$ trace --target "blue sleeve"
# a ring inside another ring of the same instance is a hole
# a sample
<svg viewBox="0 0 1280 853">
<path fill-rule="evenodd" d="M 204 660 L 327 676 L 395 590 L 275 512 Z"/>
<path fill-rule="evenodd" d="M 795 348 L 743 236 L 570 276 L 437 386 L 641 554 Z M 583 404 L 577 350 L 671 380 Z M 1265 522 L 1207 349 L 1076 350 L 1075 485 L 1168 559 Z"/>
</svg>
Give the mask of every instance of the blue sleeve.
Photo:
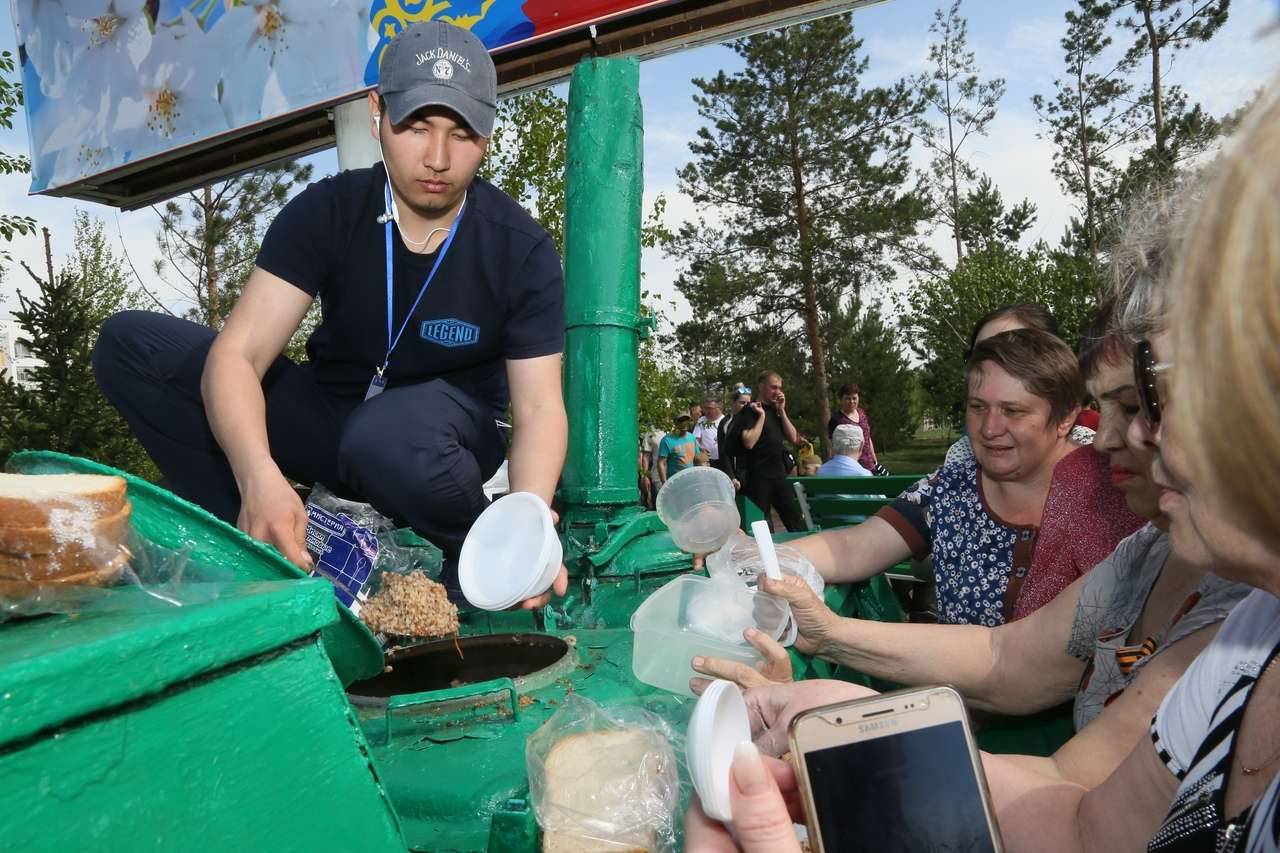
<svg viewBox="0 0 1280 853">
<path fill-rule="evenodd" d="M 328 181 L 322 181 L 309 186 L 285 205 L 268 228 L 257 256 L 258 267 L 284 280 L 313 297 L 322 291 L 335 266 L 333 255 L 337 241 L 331 236 L 337 233 L 337 212 L 334 193 Z"/>
<path fill-rule="evenodd" d="M 933 477 L 918 482 L 896 498 L 891 505 L 882 509 L 876 514 L 895 529 L 911 549 L 913 557 L 920 561 L 932 551 L 932 533 L 928 518 L 934 489 L 938 487 L 939 477 L 936 472 Z"/>
<path fill-rule="evenodd" d="M 564 283 L 562 265 L 550 237 L 544 235 L 530 253 L 512 279 L 513 295 L 504 331 L 503 356 L 508 359 L 523 359 L 534 358 L 563 352 L 565 336 Z"/>
</svg>

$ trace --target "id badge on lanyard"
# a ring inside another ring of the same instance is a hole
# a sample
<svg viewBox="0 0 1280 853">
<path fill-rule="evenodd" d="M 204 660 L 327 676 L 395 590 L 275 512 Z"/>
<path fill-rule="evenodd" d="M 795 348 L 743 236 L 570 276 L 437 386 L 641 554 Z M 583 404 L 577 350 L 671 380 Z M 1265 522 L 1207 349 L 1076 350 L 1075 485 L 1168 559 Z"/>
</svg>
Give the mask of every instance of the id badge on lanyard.
<svg viewBox="0 0 1280 853">
<path fill-rule="evenodd" d="M 393 335 L 393 298 L 394 282 L 393 257 L 392 221 L 388 220 L 384 224 L 386 296 L 387 308 L 387 349 L 383 364 L 375 370 L 364 398 L 367 401 L 381 394 L 387 387 L 387 371 L 394 351 L 445 257 L 453 241 L 466 204 L 466 196 L 463 201 L 426 279 L 398 331 Z M 388 183 L 385 189 L 387 211 L 392 210 L 388 176 Z"/>
</svg>

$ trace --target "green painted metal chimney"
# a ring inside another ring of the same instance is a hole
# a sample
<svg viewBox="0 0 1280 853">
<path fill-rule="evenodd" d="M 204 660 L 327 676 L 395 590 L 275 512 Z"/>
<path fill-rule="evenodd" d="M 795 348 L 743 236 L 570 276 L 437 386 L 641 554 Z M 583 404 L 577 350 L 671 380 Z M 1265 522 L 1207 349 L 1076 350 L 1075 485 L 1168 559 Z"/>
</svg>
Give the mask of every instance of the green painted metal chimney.
<svg viewBox="0 0 1280 853">
<path fill-rule="evenodd" d="M 643 133 L 638 60 L 593 58 L 580 62 L 572 75 L 568 114 L 565 247 L 567 340 L 564 385 L 570 420 L 568 453 L 560 493 L 570 539 L 592 538 L 596 524 L 616 521 L 619 514 L 639 514 L 636 458 L 638 445 L 637 404 L 638 343 L 642 325 L 640 314 L 640 242 L 643 183 Z"/>
</svg>

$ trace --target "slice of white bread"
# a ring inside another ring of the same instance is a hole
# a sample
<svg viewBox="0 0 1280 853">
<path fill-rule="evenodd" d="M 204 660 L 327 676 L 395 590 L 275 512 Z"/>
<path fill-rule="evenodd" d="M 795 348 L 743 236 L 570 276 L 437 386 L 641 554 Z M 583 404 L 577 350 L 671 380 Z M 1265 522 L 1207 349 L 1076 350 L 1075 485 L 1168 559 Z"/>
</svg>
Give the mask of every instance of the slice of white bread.
<svg viewBox="0 0 1280 853">
<path fill-rule="evenodd" d="M 125 570 L 129 556 L 122 552 L 109 562 L 79 573 L 59 576 L 55 579 L 11 579 L 0 576 L 0 597 L 19 598 L 29 598 L 40 594 L 41 590 L 50 590 L 70 586 L 82 586 L 103 587 L 115 582 Z"/>
<path fill-rule="evenodd" d="M 0 579 L 39 582 L 66 582 L 70 579 L 94 574 L 110 565 L 122 566 L 122 550 L 118 547 L 111 549 L 101 549 L 94 551 L 86 551 L 78 549 L 65 549 L 52 554 L 25 556 L 14 556 L 0 553 Z"/>
<path fill-rule="evenodd" d="M 35 528 L 49 526 L 51 513 L 59 510 L 75 512 L 95 521 L 118 513 L 125 507 L 127 496 L 125 480 L 116 476 L 73 474 L 31 475 L 0 473 L 0 527 Z"/>
<path fill-rule="evenodd" d="M 49 525 L 36 527 L 0 526 L 0 556 L 48 555 L 71 547 L 94 551 L 114 548 L 126 540 L 131 516 L 131 505 L 127 504 L 114 514 L 96 519 L 86 518 L 71 510 L 53 510 Z"/>
<path fill-rule="evenodd" d="M 545 761 L 544 811 L 553 813 L 559 810 L 608 825 L 611 814 L 621 811 L 634 815 L 642 813 L 638 802 L 662 800 L 662 787 L 670 782 L 664 776 L 674 772 L 674 754 L 664 738 L 655 731 L 640 729 L 618 729 L 566 736 L 555 744 Z M 638 827 L 625 838 L 598 839 L 562 831 L 544 832 L 543 845 L 544 853 L 645 853 L 655 847 L 656 831 L 653 827 Z"/>
</svg>

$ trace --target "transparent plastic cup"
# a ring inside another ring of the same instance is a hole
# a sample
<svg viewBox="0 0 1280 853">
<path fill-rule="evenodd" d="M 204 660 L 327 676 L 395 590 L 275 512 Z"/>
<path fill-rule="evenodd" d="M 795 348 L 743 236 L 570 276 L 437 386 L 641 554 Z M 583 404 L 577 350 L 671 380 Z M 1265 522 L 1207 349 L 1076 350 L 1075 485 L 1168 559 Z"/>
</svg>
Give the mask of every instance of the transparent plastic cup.
<svg viewBox="0 0 1280 853">
<path fill-rule="evenodd" d="M 711 553 L 725 544 L 740 524 L 732 481 L 720 470 L 708 467 L 694 467 L 675 474 L 659 490 L 656 502 L 657 513 L 670 532 L 674 543 L 685 552 L 699 554 Z"/>
<path fill-rule="evenodd" d="M 562 560 L 562 547 L 552 521 L 550 510 L 542 499 L 532 493 L 516 492 L 498 499 L 481 514 L 468 533 L 461 550 L 458 567 L 458 577 L 463 594 L 473 606 L 488 610 L 503 610 L 546 591 L 553 583 Z"/>
<path fill-rule="evenodd" d="M 693 656 L 711 656 L 753 665 L 762 659 L 760 654 L 746 642 L 743 633 L 749 627 L 757 628 L 775 639 L 783 639 L 790 622 L 790 608 L 785 600 L 750 590 L 738 581 L 719 581 L 692 575 L 679 576 L 650 595 L 632 615 L 630 625 L 634 633 L 633 652 L 633 673 L 641 682 L 679 694 L 693 695 L 687 683 L 695 674 L 690 663 Z"/>
</svg>

